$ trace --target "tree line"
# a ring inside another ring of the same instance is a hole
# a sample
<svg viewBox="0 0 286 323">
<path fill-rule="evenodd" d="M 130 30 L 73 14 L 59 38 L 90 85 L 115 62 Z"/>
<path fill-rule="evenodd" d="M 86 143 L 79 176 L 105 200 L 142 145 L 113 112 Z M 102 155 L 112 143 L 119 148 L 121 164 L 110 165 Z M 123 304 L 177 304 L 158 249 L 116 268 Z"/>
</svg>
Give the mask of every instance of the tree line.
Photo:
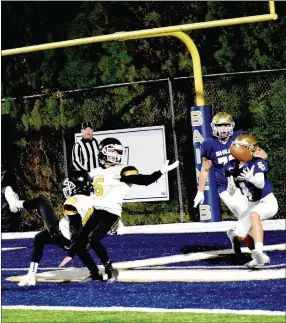
<svg viewBox="0 0 286 323">
<path fill-rule="evenodd" d="M 64 175 L 63 143 L 67 144 L 68 154 L 72 144 L 73 133 L 79 131 L 78 126 L 83 119 L 92 120 L 95 130 L 103 130 L 162 124 L 172 133 L 168 105 L 168 92 L 164 86 L 134 84 L 103 90 L 93 90 L 93 87 L 107 84 L 192 75 L 192 61 L 186 46 L 175 38 L 165 37 L 120 42 L 100 43 L 6 57 L 2 58 L 2 113 L 2 176 L 5 184 L 14 185 L 22 197 L 29 198 L 41 193 L 50 198 L 60 214 L 61 206 L 60 188 Z M 158 2 L 2 2 L 2 49 L 11 48 L 113 33 L 251 15 L 268 13 L 268 2 L 238 2 L 234 4 L 227 2 Z M 197 45 L 201 58 L 204 74 L 279 68 L 285 67 L 285 3 L 276 1 L 276 9 L 279 18 L 275 21 L 220 28 L 192 31 L 188 33 Z M 235 84 L 230 92 L 223 94 L 227 84 L 216 85 L 216 96 L 220 98 L 218 108 L 233 112 L 238 121 L 259 136 L 273 161 L 275 171 L 272 175 L 282 197 L 281 171 L 279 160 L 283 159 L 283 129 L 279 127 L 281 120 L 285 119 L 285 77 L 278 76 L 260 98 L 256 96 L 255 82 Z M 186 146 L 188 134 L 187 108 L 195 103 L 191 83 L 175 82 L 176 128 L 180 135 L 181 157 L 185 156 L 185 149 L 189 154 L 186 159 L 190 168 L 192 164 L 192 147 Z M 130 218 L 130 223 L 146 223 L 146 214 L 150 214 L 150 222 L 163 222 L 176 220 L 173 214 L 177 211 L 176 192 L 174 188 L 174 198 L 168 203 L 136 203 L 138 218 Z M 33 214 L 24 213 L 23 218 L 4 221 L 10 230 L 36 228 L 42 224 Z M 184 166 L 184 181 L 192 183 L 191 187 L 186 183 L 184 193 L 187 213 L 192 220 L 194 211 L 187 205 L 189 196 L 193 194 L 194 174 Z M 168 154 L 173 155 L 173 142 L 168 140 Z M 85 91 L 63 94 L 66 90 L 85 89 Z M 167 214 L 172 220 L 160 217 L 152 214 Z M 246 107 L 241 103 L 246 94 L 248 98 Z M 126 204 L 126 214 L 131 212 L 132 206 Z M 24 96 L 44 95 L 43 96 L 23 99 Z M 175 187 L 176 178 L 171 179 L 171 186 Z M 216 99 L 209 95 L 209 103 Z"/>
</svg>

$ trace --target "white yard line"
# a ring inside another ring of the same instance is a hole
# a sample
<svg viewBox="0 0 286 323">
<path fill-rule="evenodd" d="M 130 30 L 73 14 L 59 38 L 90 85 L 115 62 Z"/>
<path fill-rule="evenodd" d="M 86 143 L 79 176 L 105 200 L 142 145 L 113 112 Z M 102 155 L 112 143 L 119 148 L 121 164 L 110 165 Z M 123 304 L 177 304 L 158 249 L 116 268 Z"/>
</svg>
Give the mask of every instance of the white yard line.
<svg viewBox="0 0 286 323">
<path fill-rule="evenodd" d="M 114 266 L 119 269 L 122 268 L 133 268 L 147 266 L 152 266 L 169 264 L 173 263 L 184 262 L 195 261 L 213 258 L 223 255 L 233 254 L 233 249 L 221 249 L 223 250 L 206 251 L 193 253 L 168 256 L 152 258 L 130 261 L 120 262 L 114 263 Z M 267 251 L 272 250 L 285 250 L 286 246 L 285 244 L 277 244 L 275 245 L 268 245 L 263 247 L 263 250 Z M 241 248 L 242 253 L 250 253 L 249 249 L 245 247 Z"/>
<path fill-rule="evenodd" d="M 198 252 L 187 254 L 183 254 L 167 256 L 151 258 L 129 261 L 118 262 L 114 263 L 114 267 L 121 269 L 139 268 L 142 267 L 157 266 L 175 263 L 184 262 L 195 261 L 213 258 L 219 257 L 220 255 L 224 255 L 233 254 L 233 249 L 221 249 L 223 250 L 206 251 L 202 252 Z M 264 251 L 279 250 L 286 250 L 286 244 L 277 244 L 275 245 L 268 245 L 264 246 Z M 66 271 L 71 271 L 75 269 L 74 267 L 59 268 L 57 267 L 51 267 L 51 270 L 56 269 L 62 269 Z M 249 249 L 245 247 L 241 248 L 242 253 L 250 253 Z M 235 268 L 232 266 L 226 266 L 226 268 Z M 14 268 L 17 270 L 23 270 L 20 268 Z M 98 267 L 103 268 L 100 264 Z M 38 268 L 43 270 L 43 267 Z M 206 266 L 207 269 L 211 267 Z M 199 268 L 194 266 L 193 268 Z M 239 265 L 238 268 L 242 268 Z M 216 269 L 219 267 L 215 267 Z"/>
<path fill-rule="evenodd" d="M 118 234 L 164 234 L 187 233 L 217 232 L 225 232 L 229 229 L 235 227 L 236 221 L 222 221 L 220 222 L 211 222 L 207 223 L 197 222 L 182 223 L 166 224 L 149 225 L 133 226 L 126 226 L 118 229 Z M 270 220 L 262 221 L 263 228 L 265 231 L 272 230 L 286 230 L 286 222 L 282 218 L 277 220 Z M 33 238 L 38 231 L 36 232 L 22 232 L 2 233 L 2 240 L 12 239 L 16 239 Z"/>
<path fill-rule="evenodd" d="M 29 270 L 28 266 L 27 268 L 1 268 L 2 271 L 24 271 Z M 42 268 L 38 268 L 38 272 L 40 270 L 44 271 L 45 270 L 63 270 L 68 268 L 52 267 L 40 267 Z"/>
<path fill-rule="evenodd" d="M 28 247 L 8 247 L 6 248 L 1 248 L 1 251 L 8 251 L 15 250 L 24 249 Z"/>
<path fill-rule="evenodd" d="M 17 310 L 15 309 L 30 310 L 53 310 L 82 311 L 86 312 L 87 311 L 118 311 L 122 312 L 126 311 L 137 312 L 183 312 L 198 313 L 221 314 L 231 314 L 254 315 L 271 315 L 269 316 L 285 315 L 285 312 L 281 311 L 276 311 L 254 310 L 241 310 L 219 309 L 195 309 L 191 308 L 181 309 L 171 309 L 159 308 L 121 307 L 78 307 L 66 306 L 68 307 L 60 306 L 32 306 L 17 305 L 13 306 L 2 306 L 2 309 L 10 309 Z"/>
<path fill-rule="evenodd" d="M 234 269 L 247 268 L 243 265 L 230 265 L 226 266 L 169 266 L 171 267 L 164 266 L 160 266 L 140 267 L 133 268 L 136 269 L 145 270 L 154 269 L 158 270 L 162 269 L 170 269 L 168 270 L 177 269 L 221 269 Z M 267 265 L 264 266 L 265 269 L 271 268 L 286 267 L 286 262 L 285 264 Z"/>
<path fill-rule="evenodd" d="M 158 270 L 163 269 L 175 270 L 179 269 L 218 269 L 216 270 L 223 269 L 234 269 L 245 268 L 245 266 L 243 265 L 230 265 L 226 266 L 173 266 L 169 267 L 165 266 L 159 266 L 141 267 L 137 267 L 133 269 L 147 270 L 154 269 Z M 39 270 L 37 271 L 54 270 L 65 270 L 68 268 L 52 267 L 42 267 L 37 269 Z M 28 266 L 27 268 L 1 268 L 2 271 L 25 271 L 29 270 Z M 271 268 L 286 267 L 286 263 L 282 264 L 268 265 L 265 265 L 265 269 Z M 70 270 L 77 269 L 77 267 L 68 267 Z M 99 265 L 99 268 L 104 267 Z"/>
</svg>

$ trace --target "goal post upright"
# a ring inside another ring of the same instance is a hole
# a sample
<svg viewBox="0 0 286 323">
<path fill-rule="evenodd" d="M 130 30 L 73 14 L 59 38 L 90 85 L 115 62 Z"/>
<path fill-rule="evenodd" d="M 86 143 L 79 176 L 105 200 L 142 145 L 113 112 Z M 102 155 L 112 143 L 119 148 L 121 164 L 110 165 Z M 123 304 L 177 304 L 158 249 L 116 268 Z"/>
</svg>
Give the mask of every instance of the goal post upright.
<svg viewBox="0 0 286 323">
<path fill-rule="evenodd" d="M 203 140 L 211 134 L 210 122 L 211 118 L 211 106 L 205 105 L 201 64 L 199 53 L 196 46 L 191 38 L 184 31 L 237 25 L 274 20 L 278 18 L 275 9 L 274 1 L 269 1 L 269 13 L 267 14 L 203 22 L 173 26 L 164 27 L 128 32 L 119 32 L 108 35 L 103 35 L 43 44 L 11 49 L 1 50 L 1 56 L 7 56 L 60 48 L 96 43 L 112 41 L 121 41 L 146 38 L 172 36 L 177 38 L 184 42 L 192 56 L 195 89 L 196 97 L 196 106 L 190 108 L 196 169 L 196 173 L 199 174 L 201 162 L 201 158 L 199 152 L 200 145 Z M 219 207 L 219 200 L 215 184 L 214 174 L 210 174 L 208 183 L 206 187 L 205 204 L 200 206 L 200 219 L 204 222 L 214 222 L 221 221 L 221 217 Z"/>
</svg>

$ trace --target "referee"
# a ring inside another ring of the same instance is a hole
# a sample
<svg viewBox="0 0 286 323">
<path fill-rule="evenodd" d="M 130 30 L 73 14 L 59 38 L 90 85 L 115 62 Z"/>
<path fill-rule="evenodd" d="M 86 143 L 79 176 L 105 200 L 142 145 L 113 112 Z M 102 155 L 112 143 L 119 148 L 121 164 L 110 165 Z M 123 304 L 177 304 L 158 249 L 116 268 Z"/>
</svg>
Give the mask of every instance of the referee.
<svg viewBox="0 0 286 323">
<path fill-rule="evenodd" d="M 84 170 L 88 172 L 95 168 L 99 166 L 98 161 L 98 144 L 97 140 L 93 136 L 93 131 L 92 124 L 88 121 L 84 121 L 81 126 L 82 139 L 75 143 L 73 147 L 72 154 L 72 159 L 75 170 Z"/>
</svg>

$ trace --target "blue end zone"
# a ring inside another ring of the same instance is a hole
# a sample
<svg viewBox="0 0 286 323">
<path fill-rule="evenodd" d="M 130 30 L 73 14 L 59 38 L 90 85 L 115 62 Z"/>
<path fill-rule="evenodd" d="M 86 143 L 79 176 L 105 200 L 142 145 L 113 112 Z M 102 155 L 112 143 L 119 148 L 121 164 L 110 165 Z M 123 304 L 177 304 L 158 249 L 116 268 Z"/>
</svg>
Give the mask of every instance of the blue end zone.
<svg viewBox="0 0 286 323">
<path fill-rule="evenodd" d="M 33 239 L 18 239 L 16 240 L 2 240 L 2 248 L 13 247 L 28 247 L 24 249 L 7 251 L 2 251 L 2 305 L 80 306 L 93 307 L 112 307 L 110 306 L 165 308 L 179 309 L 188 308 L 215 309 L 285 311 L 286 288 L 284 279 L 263 280 L 259 281 L 191 283 L 182 282 L 132 283 L 121 283 L 109 284 L 97 282 L 77 283 L 39 283 L 34 287 L 18 287 L 17 283 L 4 280 L 10 276 L 26 274 L 26 270 L 20 270 L 20 268 L 29 268 Z M 211 233 L 156 234 L 144 234 L 112 236 L 107 236 L 103 242 L 114 262 L 118 262 L 177 255 L 184 253 L 226 249 L 230 248 L 229 242 L 224 232 L 215 232 Z M 164 266 L 169 268 L 183 266 L 206 266 L 212 269 L 221 266 L 231 266 L 241 265 L 250 260 L 250 254 L 244 254 L 240 264 L 234 255 L 224 255 L 220 257 L 204 260 L 171 264 Z M 55 246 L 47 246 L 40 267 L 57 267 L 67 253 Z M 269 245 L 285 243 L 286 238 L 284 231 L 265 231 L 265 244 Z M 280 266 L 285 263 L 285 251 L 276 250 L 267 252 L 271 259 L 271 265 Z M 81 263 L 75 258 L 69 266 L 80 267 Z M 9 268 L 14 270 L 4 270 Z"/>
</svg>

